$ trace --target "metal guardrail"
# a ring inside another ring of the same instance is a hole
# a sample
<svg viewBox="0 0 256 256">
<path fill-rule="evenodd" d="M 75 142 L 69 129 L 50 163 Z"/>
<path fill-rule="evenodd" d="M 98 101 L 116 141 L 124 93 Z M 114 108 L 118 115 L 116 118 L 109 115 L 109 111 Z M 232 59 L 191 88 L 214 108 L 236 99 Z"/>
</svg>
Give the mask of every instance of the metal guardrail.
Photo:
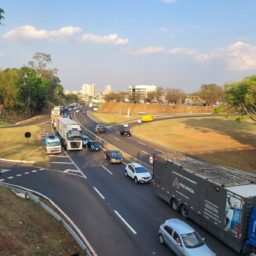
<svg viewBox="0 0 256 256">
<path fill-rule="evenodd" d="M 11 190 L 19 196 L 25 199 L 30 199 L 33 201 L 45 210 L 50 214 L 59 222 L 60 222 L 73 238 L 77 243 L 79 245 L 83 252 L 83 256 L 96 256 L 96 254 L 94 253 L 92 254 L 86 245 L 78 235 L 64 219 L 52 209 L 40 200 L 40 198 L 34 195 L 30 192 L 26 191 L 11 185 L 2 183 L 0 181 L 0 186 L 7 188 Z"/>
</svg>

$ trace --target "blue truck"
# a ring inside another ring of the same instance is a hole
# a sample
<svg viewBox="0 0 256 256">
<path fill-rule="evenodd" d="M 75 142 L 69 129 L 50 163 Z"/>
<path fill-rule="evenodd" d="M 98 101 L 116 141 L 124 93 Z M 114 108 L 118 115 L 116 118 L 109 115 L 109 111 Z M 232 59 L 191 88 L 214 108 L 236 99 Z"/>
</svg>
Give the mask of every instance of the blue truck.
<svg viewBox="0 0 256 256">
<path fill-rule="evenodd" d="M 44 139 L 44 146 L 46 150 L 47 154 L 52 154 L 61 153 L 62 151 L 62 149 L 59 137 L 54 135 L 49 135 L 51 136 L 45 136 Z"/>
</svg>

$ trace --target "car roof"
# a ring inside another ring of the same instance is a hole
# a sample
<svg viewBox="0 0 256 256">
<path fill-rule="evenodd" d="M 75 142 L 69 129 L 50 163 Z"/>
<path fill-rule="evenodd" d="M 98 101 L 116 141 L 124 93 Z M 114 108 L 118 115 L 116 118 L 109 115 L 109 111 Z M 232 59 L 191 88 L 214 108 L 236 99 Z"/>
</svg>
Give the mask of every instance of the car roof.
<svg viewBox="0 0 256 256">
<path fill-rule="evenodd" d="M 165 221 L 165 225 L 167 225 L 173 228 L 177 233 L 182 234 L 186 234 L 191 233 L 196 231 L 189 225 L 183 221 L 179 219 L 175 218 L 173 219 L 169 219 Z"/>
<path fill-rule="evenodd" d="M 129 164 L 131 165 L 135 168 L 140 167 L 144 167 L 142 165 L 138 163 L 133 162 Z"/>
</svg>

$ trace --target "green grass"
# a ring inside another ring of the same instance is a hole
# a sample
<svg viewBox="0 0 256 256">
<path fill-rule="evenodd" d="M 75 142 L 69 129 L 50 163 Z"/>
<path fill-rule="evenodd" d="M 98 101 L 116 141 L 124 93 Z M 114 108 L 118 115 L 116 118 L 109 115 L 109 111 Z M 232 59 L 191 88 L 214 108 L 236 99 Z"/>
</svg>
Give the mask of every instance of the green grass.
<svg viewBox="0 0 256 256">
<path fill-rule="evenodd" d="M 82 253 L 79 247 L 74 241 L 61 224 L 45 211 L 33 202 L 29 200 L 22 199 L 18 197 L 10 191 L 0 187 L 0 236 L 1 240 L 0 255 L 18 255 L 22 256 L 47 255 L 70 255 L 76 252 Z"/>
</svg>

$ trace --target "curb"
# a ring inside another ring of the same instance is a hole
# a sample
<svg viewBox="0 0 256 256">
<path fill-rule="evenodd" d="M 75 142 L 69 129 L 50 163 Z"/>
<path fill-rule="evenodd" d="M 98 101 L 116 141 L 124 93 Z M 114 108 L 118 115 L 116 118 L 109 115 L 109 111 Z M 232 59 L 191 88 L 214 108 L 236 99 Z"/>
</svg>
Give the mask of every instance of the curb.
<svg viewBox="0 0 256 256">
<path fill-rule="evenodd" d="M 6 162 L 17 163 L 31 164 L 31 165 L 35 164 L 36 161 L 32 161 L 20 160 L 16 160 L 8 159 L 0 158 L 0 161 Z"/>
</svg>

